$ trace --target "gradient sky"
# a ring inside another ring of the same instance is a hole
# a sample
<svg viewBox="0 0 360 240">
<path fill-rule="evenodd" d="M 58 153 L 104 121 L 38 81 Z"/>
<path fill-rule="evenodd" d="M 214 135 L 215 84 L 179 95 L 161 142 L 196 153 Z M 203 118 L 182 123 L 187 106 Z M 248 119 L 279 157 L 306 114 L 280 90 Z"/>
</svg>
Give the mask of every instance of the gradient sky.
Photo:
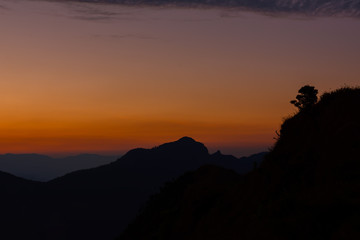
<svg viewBox="0 0 360 240">
<path fill-rule="evenodd" d="M 280 17 L 227 10 L 123 7 L 111 5 L 0 0 L 0 110 L 0 153 L 26 153 L 33 152 L 57 155 L 84 153 L 120 154 L 134 147 L 150 147 L 186 136 L 190 136 L 204 143 L 212 151 L 219 149 L 225 153 L 240 156 L 265 150 L 273 144 L 275 133 L 279 128 L 283 118 L 294 113 L 296 109 L 289 103 L 302 85 L 309 84 L 315 85 L 321 93 L 347 85 L 359 85 L 360 33 L 360 20 L 348 18 L 312 18 L 301 16 Z"/>
</svg>

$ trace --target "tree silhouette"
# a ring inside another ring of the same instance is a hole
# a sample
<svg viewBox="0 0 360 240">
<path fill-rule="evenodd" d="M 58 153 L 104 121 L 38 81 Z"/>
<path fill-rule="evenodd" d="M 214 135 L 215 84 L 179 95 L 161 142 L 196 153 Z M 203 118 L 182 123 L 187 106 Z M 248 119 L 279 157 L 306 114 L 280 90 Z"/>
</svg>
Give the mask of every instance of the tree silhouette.
<svg viewBox="0 0 360 240">
<path fill-rule="evenodd" d="M 318 99 L 317 95 L 318 93 L 318 91 L 314 86 L 306 85 L 299 89 L 298 93 L 300 93 L 296 96 L 296 100 L 294 100 L 290 101 L 290 103 L 296 106 L 300 111 L 303 110 L 307 109 L 312 106 L 316 103 Z"/>
</svg>

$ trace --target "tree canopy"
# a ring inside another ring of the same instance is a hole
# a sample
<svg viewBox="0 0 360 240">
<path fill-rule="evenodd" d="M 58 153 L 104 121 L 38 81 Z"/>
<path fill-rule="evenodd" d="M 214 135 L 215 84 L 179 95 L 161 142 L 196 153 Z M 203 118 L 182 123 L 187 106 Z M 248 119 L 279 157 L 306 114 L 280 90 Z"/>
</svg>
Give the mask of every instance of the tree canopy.
<svg viewBox="0 0 360 240">
<path fill-rule="evenodd" d="M 314 86 L 306 85 L 299 89 L 298 93 L 300 93 L 296 96 L 296 100 L 294 100 L 290 101 L 290 103 L 296 106 L 300 111 L 303 110 L 307 109 L 312 106 L 316 103 L 318 99 L 317 95 L 318 93 L 318 91 Z"/>
</svg>

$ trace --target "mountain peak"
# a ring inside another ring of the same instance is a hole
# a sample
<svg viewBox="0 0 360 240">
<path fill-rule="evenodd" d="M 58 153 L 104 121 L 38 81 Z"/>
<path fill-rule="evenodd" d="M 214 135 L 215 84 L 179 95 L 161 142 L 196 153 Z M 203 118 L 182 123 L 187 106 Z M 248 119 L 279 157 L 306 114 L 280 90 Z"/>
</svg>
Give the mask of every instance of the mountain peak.
<svg viewBox="0 0 360 240">
<path fill-rule="evenodd" d="M 195 155 L 199 154 L 203 157 L 208 157 L 208 151 L 204 144 L 196 141 L 192 138 L 185 136 L 174 142 L 171 142 L 163 144 L 156 148 L 155 149 L 173 154 L 177 154 L 184 155 L 191 153 L 191 155 L 195 154 Z"/>
<path fill-rule="evenodd" d="M 129 158 L 133 164 L 135 158 L 138 165 L 140 160 L 141 164 L 154 164 L 154 161 L 147 160 L 153 158 L 158 160 L 161 159 L 170 159 L 174 160 L 174 158 L 191 161 L 195 160 L 198 161 L 202 161 L 209 157 L 208 149 L 202 143 L 198 142 L 193 139 L 189 137 L 185 136 L 175 141 L 162 144 L 154 147 L 150 149 L 139 148 L 131 150 L 118 160 L 117 163 L 127 161 Z M 166 161 L 164 164 L 170 161 Z"/>
<path fill-rule="evenodd" d="M 217 150 L 216 152 L 211 155 L 218 156 L 221 155 L 219 156 L 223 155 L 220 150 Z"/>
<path fill-rule="evenodd" d="M 191 143 L 195 143 L 196 142 L 193 138 L 186 136 L 183 137 L 176 141 L 176 142 Z"/>
</svg>

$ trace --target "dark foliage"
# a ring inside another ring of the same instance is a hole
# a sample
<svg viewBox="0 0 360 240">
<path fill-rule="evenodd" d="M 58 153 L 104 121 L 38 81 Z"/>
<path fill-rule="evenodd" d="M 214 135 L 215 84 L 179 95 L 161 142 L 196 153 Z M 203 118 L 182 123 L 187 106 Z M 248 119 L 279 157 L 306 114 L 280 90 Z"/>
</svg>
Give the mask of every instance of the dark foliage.
<svg viewBox="0 0 360 240">
<path fill-rule="evenodd" d="M 297 92 L 300 93 L 296 96 L 296 100 L 294 100 L 290 101 L 290 103 L 297 107 L 300 110 L 306 110 L 310 108 L 316 103 L 318 99 L 317 97 L 318 91 L 315 87 L 307 85 L 305 85 Z"/>
<path fill-rule="evenodd" d="M 151 199 L 144 210 L 119 238 L 123 240 L 148 239 L 156 240 L 179 239 L 193 240 L 198 239 L 289 239 L 360 239 L 360 93 L 360 89 L 343 88 L 333 92 L 324 94 L 316 104 L 308 111 L 301 111 L 283 122 L 277 143 L 260 166 L 250 173 L 241 177 L 221 168 L 213 167 L 203 168 L 185 175 L 166 187 L 162 192 Z"/>
</svg>

